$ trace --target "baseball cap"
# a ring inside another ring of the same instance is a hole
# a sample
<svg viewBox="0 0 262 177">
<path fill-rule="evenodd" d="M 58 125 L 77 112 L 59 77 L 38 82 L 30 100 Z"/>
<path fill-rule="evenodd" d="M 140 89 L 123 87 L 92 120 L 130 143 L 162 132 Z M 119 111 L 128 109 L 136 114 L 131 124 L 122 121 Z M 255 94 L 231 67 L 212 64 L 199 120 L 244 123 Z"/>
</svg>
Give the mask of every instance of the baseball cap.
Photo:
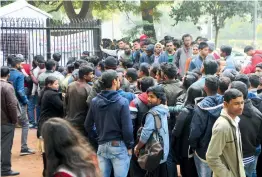
<svg viewBox="0 0 262 177">
<path fill-rule="evenodd" d="M 110 56 L 109 56 L 105 59 L 105 63 L 104 61 L 105 65 L 105 67 L 109 69 L 116 69 L 117 67 L 117 61 L 114 57 Z"/>
</svg>

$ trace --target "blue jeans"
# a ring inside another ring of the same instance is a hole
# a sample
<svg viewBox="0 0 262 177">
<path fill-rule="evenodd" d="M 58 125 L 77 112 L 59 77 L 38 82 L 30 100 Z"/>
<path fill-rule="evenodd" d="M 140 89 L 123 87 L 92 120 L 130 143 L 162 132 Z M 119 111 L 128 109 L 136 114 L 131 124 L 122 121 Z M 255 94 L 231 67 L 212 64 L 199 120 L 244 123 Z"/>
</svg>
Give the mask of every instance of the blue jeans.
<svg viewBox="0 0 262 177">
<path fill-rule="evenodd" d="M 261 145 L 260 145 L 256 148 L 255 161 L 255 165 L 252 173 L 252 177 L 257 177 L 257 173 L 256 170 L 258 158 L 261 152 Z"/>
<path fill-rule="evenodd" d="M 252 174 L 255 167 L 256 169 L 256 162 L 254 159 L 254 161 L 244 165 L 244 166 L 246 177 L 252 177 Z"/>
<path fill-rule="evenodd" d="M 102 174 L 103 177 L 110 177 L 113 166 L 114 172 L 114 177 L 126 177 L 128 173 L 129 169 L 131 156 L 128 153 L 128 151 L 123 141 L 116 141 L 120 144 L 112 146 L 112 142 L 108 142 L 100 145 L 99 144 L 97 154 L 98 156 L 99 166 L 101 170 Z"/>
<path fill-rule="evenodd" d="M 40 107 L 38 105 L 38 96 L 36 95 L 31 95 L 29 96 L 28 111 L 29 123 L 33 125 L 36 125 L 37 121 L 38 122 L 40 115 Z M 36 118 L 35 115 L 35 109 L 36 111 Z"/>
<path fill-rule="evenodd" d="M 174 159 L 174 152 L 172 147 L 170 145 L 170 150 L 167 158 L 167 162 L 165 163 L 167 163 L 168 177 L 177 177 L 177 170 L 176 163 Z"/>
<path fill-rule="evenodd" d="M 210 168 L 207 163 L 203 162 L 195 153 L 194 157 L 195 165 L 197 170 L 198 176 L 199 177 L 212 177 L 212 172 Z"/>
</svg>

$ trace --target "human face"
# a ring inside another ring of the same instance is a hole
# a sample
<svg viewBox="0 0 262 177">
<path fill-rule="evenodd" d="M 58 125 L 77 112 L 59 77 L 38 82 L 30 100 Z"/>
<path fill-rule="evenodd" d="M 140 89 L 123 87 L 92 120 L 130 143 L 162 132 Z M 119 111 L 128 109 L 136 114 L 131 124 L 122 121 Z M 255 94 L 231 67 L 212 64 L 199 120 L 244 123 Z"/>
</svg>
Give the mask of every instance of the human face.
<svg viewBox="0 0 262 177">
<path fill-rule="evenodd" d="M 121 82 L 119 78 L 118 76 L 116 79 L 115 78 L 113 82 L 115 83 L 113 83 L 115 87 L 116 90 L 119 90 L 120 88 L 121 83 L 120 85 Z"/>
<path fill-rule="evenodd" d="M 260 67 L 256 67 L 255 72 L 258 76 L 262 76 L 262 69 Z"/>
<path fill-rule="evenodd" d="M 126 45 L 124 49 L 125 50 L 125 54 L 128 55 L 132 54 L 131 53 L 131 50 L 129 45 Z"/>
<path fill-rule="evenodd" d="M 204 57 L 206 57 L 209 53 L 209 49 L 210 48 L 206 47 L 202 49 L 200 49 L 200 55 Z"/>
<path fill-rule="evenodd" d="M 140 44 L 138 42 L 134 42 L 133 45 L 135 50 L 139 50 L 140 48 Z"/>
<path fill-rule="evenodd" d="M 230 100 L 229 104 L 228 102 L 224 102 L 224 106 L 227 110 L 228 114 L 233 118 L 235 118 L 237 116 L 242 115 L 243 110 L 244 106 L 244 101 L 243 96 Z"/>
<path fill-rule="evenodd" d="M 172 42 L 168 43 L 166 45 L 166 50 L 170 53 L 174 51 L 174 46 Z"/>
<path fill-rule="evenodd" d="M 20 63 L 16 64 L 17 71 L 18 70 L 24 69 L 23 68 L 23 67 L 22 63 Z"/>
<path fill-rule="evenodd" d="M 85 81 L 87 82 L 91 82 L 92 81 L 94 77 L 94 73 L 92 72 L 89 73 L 85 75 L 84 76 Z"/>
<path fill-rule="evenodd" d="M 186 47 L 190 47 L 190 46 L 192 42 L 192 41 L 191 37 L 185 37 L 184 40 L 184 44 Z"/>
<path fill-rule="evenodd" d="M 156 79 L 159 84 L 162 80 L 161 75 L 161 71 L 157 71 L 156 74 L 155 79 L 156 77 Z"/>
<path fill-rule="evenodd" d="M 156 53 L 159 54 L 161 53 L 162 49 L 160 45 L 156 45 L 155 50 Z"/>
<path fill-rule="evenodd" d="M 199 52 L 199 51 L 198 47 L 193 47 L 193 55 L 197 55 Z"/>
<path fill-rule="evenodd" d="M 226 57 L 226 54 L 220 50 L 220 56 L 222 57 Z"/>
<path fill-rule="evenodd" d="M 122 41 L 121 41 L 118 43 L 119 49 L 124 49 L 125 45 L 126 44 Z"/>
<path fill-rule="evenodd" d="M 156 96 L 153 92 L 149 92 L 148 95 L 148 105 L 149 107 L 153 107 L 161 104 L 161 100 L 158 98 Z"/>
<path fill-rule="evenodd" d="M 249 56 L 252 56 L 253 54 L 253 50 L 249 50 L 246 54 Z"/>
<path fill-rule="evenodd" d="M 58 80 L 57 80 L 52 84 L 48 84 L 48 87 L 55 90 L 58 90 L 59 86 Z"/>
<path fill-rule="evenodd" d="M 147 45 L 143 45 L 141 49 L 142 49 L 143 52 L 145 52 L 147 47 Z"/>
</svg>

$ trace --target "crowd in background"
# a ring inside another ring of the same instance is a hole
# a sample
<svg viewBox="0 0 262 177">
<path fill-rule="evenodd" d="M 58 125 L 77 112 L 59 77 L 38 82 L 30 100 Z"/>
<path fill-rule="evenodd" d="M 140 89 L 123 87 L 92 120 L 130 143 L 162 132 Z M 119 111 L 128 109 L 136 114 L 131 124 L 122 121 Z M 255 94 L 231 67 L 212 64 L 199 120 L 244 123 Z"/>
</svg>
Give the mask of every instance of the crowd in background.
<svg viewBox="0 0 262 177">
<path fill-rule="evenodd" d="M 99 176 L 132 177 L 209 177 L 213 176 L 218 177 L 251 177 L 262 176 L 261 168 L 262 162 L 261 152 L 262 132 L 262 50 L 256 50 L 251 46 L 246 46 L 243 51 L 251 58 L 247 65 L 243 66 L 234 59 L 231 46 L 223 45 L 218 52 L 214 43 L 205 38 L 199 37 L 194 41 L 190 34 L 184 34 L 180 41 L 168 35 L 161 41 L 153 43 L 146 35 L 142 35 L 131 43 L 122 39 L 116 42 L 117 47 L 108 48 L 111 44 L 105 39 L 101 45 L 102 57 L 90 56 L 89 51 L 84 51 L 81 56 L 68 58 L 66 66 L 60 66 L 61 54 L 57 53 L 53 54 L 53 58 L 46 61 L 42 55 L 35 55 L 32 63 L 26 63 L 22 55 L 10 55 L 7 59 L 7 66 L 1 66 L 1 152 L 2 176 L 16 175 L 20 173 L 11 170 L 11 151 L 13 142 L 15 127 L 22 127 L 20 156 L 34 154 L 36 151 L 27 146 L 27 136 L 30 128 L 36 128 L 39 141 L 39 149 L 42 153 L 43 163 L 43 176 L 68 177 L 95 177 Z"/>
</svg>

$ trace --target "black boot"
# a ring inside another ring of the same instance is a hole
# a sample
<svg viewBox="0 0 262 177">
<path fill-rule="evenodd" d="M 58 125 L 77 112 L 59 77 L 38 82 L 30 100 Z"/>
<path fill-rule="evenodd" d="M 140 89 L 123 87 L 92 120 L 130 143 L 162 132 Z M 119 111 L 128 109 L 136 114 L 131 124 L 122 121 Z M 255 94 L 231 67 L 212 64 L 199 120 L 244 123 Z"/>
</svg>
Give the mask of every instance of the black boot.
<svg viewBox="0 0 262 177">
<path fill-rule="evenodd" d="M 43 177 L 45 177 L 46 167 L 46 154 L 44 153 L 42 153 L 43 163 L 44 169 L 43 167 L 43 172 L 42 173 Z"/>
</svg>

